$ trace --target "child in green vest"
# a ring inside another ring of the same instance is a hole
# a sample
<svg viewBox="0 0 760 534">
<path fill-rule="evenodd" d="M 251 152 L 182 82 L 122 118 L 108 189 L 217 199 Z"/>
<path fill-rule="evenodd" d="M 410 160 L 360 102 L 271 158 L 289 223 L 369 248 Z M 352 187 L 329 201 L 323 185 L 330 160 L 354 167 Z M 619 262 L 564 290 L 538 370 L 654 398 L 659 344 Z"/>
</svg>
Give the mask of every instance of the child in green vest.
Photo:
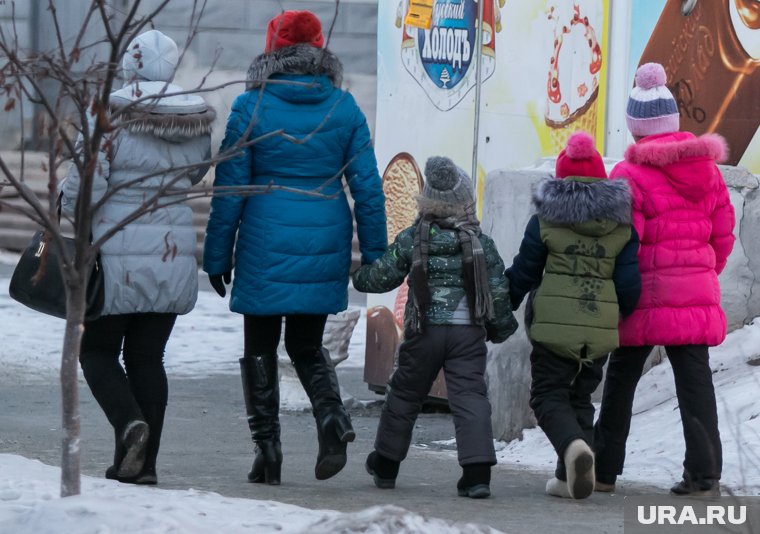
<svg viewBox="0 0 760 534">
<path fill-rule="evenodd" d="M 588 497 L 594 490 L 594 459 L 592 448 L 594 408 L 590 396 L 600 383 L 608 353 L 618 346 L 618 317 L 631 313 L 637 303 L 641 286 L 637 257 L 639 241 L 631 222 L 631 196 L 626 181 L 608 180 L 602 159 L 588 133 L 578 132 L 570 136 L 567 146 L 556 159 L 556 178 L 539 183 L 532 198 L 537 212 L 529 221 L 519 252 L 506 274 L 510 283 L 510 294 L 513 310 L 519 306 L 526 294 L 531 293 L 526 310 L 526 325 L 533 348 L 531 355 L 531 406 L 541 427 L 557 452 L 558 458 L 555 477 L 548 481 L 546 491 L 550 495 L 578 499 Z"/>
<path fill-rule="evenodd" d="M 482 233 L 476 216 L 472 185 L 469 177 L 448 158 L 429 158 L 425 169 L 426 181 L 422 195 L 418 199 L 419 217 L 414 225 L 400 232 L 386 253 L 372 264 L 363 266 L 353 274 L 353 285 L 358 291 L 383 293 L 400 286 L 408 275 L 409 295 L 405 311 L 405 338 L 399 349 L 398 366 L 392 377 L 380 420 L 373 452 L 367 457 L 366 468 L 379 488 L 394 488 L 400 464 L 407 455 L 415 422 L 424 400 L 442 367 L 445 373 L 449 405 L 454 419 L 458 458 L 464 472 L 457 485 L 458 495 L 473 498 L 484 498 L 490 495 L 490 469 L 496 463 L 491 424 L 491 410 L 484 378 L 487 352 L 486 339 L 496 343 L 505 341 L 518 327 L 511 310 L 503 263 L 491 238 Z"/>
</svg>

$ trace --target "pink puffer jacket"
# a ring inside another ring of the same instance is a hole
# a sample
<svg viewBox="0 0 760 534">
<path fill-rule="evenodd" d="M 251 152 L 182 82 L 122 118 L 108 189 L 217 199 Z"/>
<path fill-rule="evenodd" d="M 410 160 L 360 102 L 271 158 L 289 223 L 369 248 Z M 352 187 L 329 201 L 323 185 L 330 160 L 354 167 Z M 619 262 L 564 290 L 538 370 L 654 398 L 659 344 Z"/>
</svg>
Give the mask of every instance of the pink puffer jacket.
<svg viewBox="0 0 760 534">
<path fill-rule="evenodd" d="M 615 166 L 609 178 L 626 178 L 631 185 L 633 200 L 633 222 L 641 240 L 639 259 L 642 283 L 641 295 L 636 311 L 620 322 L 620 346 L 705 344 L 711 347 L 720 344 L 726 336 L 726 317 L 720 305 L 720 289 L 718 278 L 733 247 L 734 212 L 726 185 L 715 163 L 724 159 L 726 154 L 725 141 L 720 136 L 712 134 L 697 137 L 687 131 L 648 136 L 627 149 L 624 161 Z"/>
</svg>

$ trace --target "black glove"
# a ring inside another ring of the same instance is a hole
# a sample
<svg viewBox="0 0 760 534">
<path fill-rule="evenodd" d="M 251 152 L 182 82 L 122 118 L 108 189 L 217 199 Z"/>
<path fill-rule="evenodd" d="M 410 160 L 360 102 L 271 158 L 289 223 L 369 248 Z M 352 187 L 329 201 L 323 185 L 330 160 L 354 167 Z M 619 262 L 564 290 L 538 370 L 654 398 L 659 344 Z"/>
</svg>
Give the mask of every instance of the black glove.
<svg viewBox="0 0 760 534">
<path fill-rule="evenodd" d="M 226 296 L 225 284 L 230 284 L 231 280 L 231 272 L 227 272 L 222 274 L 209 274 L 209 281 L 214 290 L 222 297 Z"/>
</svg>

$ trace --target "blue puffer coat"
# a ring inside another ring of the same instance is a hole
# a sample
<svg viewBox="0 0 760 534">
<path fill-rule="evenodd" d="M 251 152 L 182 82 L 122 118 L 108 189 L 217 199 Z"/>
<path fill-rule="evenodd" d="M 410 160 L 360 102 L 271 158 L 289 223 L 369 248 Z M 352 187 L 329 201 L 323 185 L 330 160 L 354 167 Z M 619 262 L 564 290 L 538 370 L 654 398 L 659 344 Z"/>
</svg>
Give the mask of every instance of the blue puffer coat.
<svg viewBox="0 0 760 534">
<path fill-rule="evenodd" d="M 387 245 L 384 197 L 366 119 L 351 95 L 341 90 L 342 66 L 330 52 L 305 45 L 295 45 L 258 56 L 249 70 L 249 90 L 234 101 L 221 151 L 240 143 L 243 136 L 257 142 L 240 150 L 238 155 L 217 165 L 214 186 L 274 185 L 320 193 L 322 197 L 277 189 L 257 196 L 218 196 L 213 199 L 206 233 L 203 268 L 209 274 L 221 274 L 232 270 L 234 248 L 234 279 L 230 303 L 231 311 L 252 315 L 333 314 L 346 309 L 353 221 L 343 186 L 345 178 L 352 194 L 363 263 L 370 263 L 383 254 Z M 261 87 L 261 80 L 276 81 Z M 285 134 L 261 137 L 279 131 Z"/>
</svg>

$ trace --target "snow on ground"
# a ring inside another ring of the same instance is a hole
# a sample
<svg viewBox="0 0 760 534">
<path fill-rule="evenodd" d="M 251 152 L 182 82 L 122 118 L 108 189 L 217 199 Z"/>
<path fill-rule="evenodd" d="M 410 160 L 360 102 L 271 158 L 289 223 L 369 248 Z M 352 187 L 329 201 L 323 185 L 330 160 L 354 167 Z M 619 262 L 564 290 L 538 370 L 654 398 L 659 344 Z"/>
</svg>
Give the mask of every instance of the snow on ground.
<svg viewBox="0 0 760 534">
<path fill-rule="evenodd" d="M 315 511 L 276 502 L 229 498 L 214 493 L 192 490 L 183 491 L 131 486 L 91 477 L 82 476 L 82 495 L 59 500 L 60 469 L 15 455 L 0 454 L 0 532 L 47 534 L 66 532 L 101 534 L 107 532 L 153 534 L 223 532 L 233 534 L 240 532 L 317 533 L 389 533 L 438 532 L 444 534 L 497 533 L 494 529 L 471 524 L 454 524 L 448 521 L 424 517 L 395 506 L 375 507 L 349 514 L 332 511 Z M 238 359 L 243 350 L 242 317 L 229 311 L 227 301 L 210 292 L 201 291 L 195 308 L 189 315 L 179 316 L 165 355 L 167 372 L 174 377 L 199 378 L 214 374 L 239 374 Z M 10 299 L 7 292 L 9 278 L 0 278 L 0 366 L 3 370 L 0 379 L 27 382 L 57 380 L 64 321 L 32 311 Z M 289 363 L 281 361 L 281 407 L 288 409 L 302 409 L 310 405 Z M 350 342 L 349 357 L 339 366 L 363 368 L 366 310 L 362 308 L 362 316 Z M 18 255 L 0 252 L 0 265 L 15 265 Z"/>
<path fill-rule="evenodd" d="M 307 532 L 317 534 L 340 533 L 410 534 L 416 532 L 431 532 L 450 534 L 497 533 L 492 528 L 470 524 L 456 524 L 441 519 L 427 518 L 394 506 L 374 507 L 354 513 L 307 509 L 277 502 L 225 497 L 215 493 L 193 490 L 166 490 L 122 484 L 112 481 L 82 476 L 82 495 L 63 499 L 59 498 L 60 469 L 15 455 L 0 454 L 0 532 L 19 534 L 59 534 L 63 532 L 82 534 L 101 534 L 115 532 L 122 534 L 190 534 L 216 532 L 231 534 L 246 532 L 287 534 Z"/>
<path fill-rule="evenodd" d="M 7 251 L 0 249 L 0 265 L 14 266 L 19 262 L 20 254 L 12 252 Z"/>
<path fill-rule="evenodd" d="M 742 495 L 760 495 L 760 403 L 757 396 L 760 391 L 760 366 L 750 366 L 746 362 L 760 357 L 760 318 L 756 318 L 752 324 L 730 334 L 721 346 L 711 349 L 711 364 L 716 392 L 724 461 L 722 486 Z M 624 474 L 619 479 L 620 483 L 637 482 L 667 488 L 681 478 L 684 449 L 682 429 L 670 363 L 666 360 L 642 377 L 636 393 L 631 431 L 627 446 L 627 454 Z M 542 471 L 553 471 L 556 457 L 554 452 L 543 432 L 538 428 L 525 431 L 523 440 L 497 444 L 497 456 L 500 463 L 519 465 Z"/>
<path fill-rule="evenodd" d="M 717 395 L 724 457 L 723 485 L 741 494 L 760 495 L 760 404 L 757 400 L 760 389 L 760 366 L 747 365 L 747 361 L 760 355 L 760 317 L 750 325 L 730 334 L 722 346 L 710 350 Z M 643 376 L 637 392 L 625 472 L 620 482 L 635 481 L 667 487 L 681 476 L 684 447 L 681 427 L 670 364 L 666 361 Z M 198 378 L 214 374 L 237 374 L 239 357 L 243 347 L 241 315 L 229 312 L 226 300 L 211 292 L 201 291 L 195 309 L 190 314 L 179 317 L 166 351 L 166 367 L 170 376 Z M 12 300 L 4 289 L 0 294 L 0 338 L 3 342 L 0 352 L 0 366 L 3 370 L 2 380 L 35 381 L 57 379 L 64 322 L 32 311 Z M 524 431 L 524 440 L 497 444 L 499 462 L 549 472 L 553 471 L 555 455 L 548 441 L 538 428 Z M 281 404 L 284 409 L 303 409 L 310 405 L 289 364 L 281 361 Z M 348 359 L 339 366 L 361 368 L 364 361 L 366 309 L 365 308 L 351 340 Z M 18 256 L 0 253 L 0 263 L 15 264 Z M 9 279 L 0 279 L 0 288 L 7 288 Z"/>
<path fill-rule="evenodd" d="M 171 377 L 198 378 L 216 374 L 239 374 L 238 358 L 243 354 L 243 317 L 229 311 L 228 301 L 209 291 L 200 291 L 195 309 L 190 314 L 179 316 L 166 349 L 165 361 L 167 372 Z M 8 297 L 9 278 L 0 278 L 0 314 L 4 318 L 0 325 L 0 337 L 3 341 L 0 359 L 4 379 L 18 381 L 47 381 L 57 379 L 64 326 L 63 320 L 44 315 L 31 310 Z M 309 407 L 309 402 L 288 362 L 281 359 L 281 406 L 286 409 L 301 409 Z M 349 358 L 340 363 L 341 367 L 362 368 L 364 362 L 365 326 L 366 309 L 362 309 L 362 316 L 354 331 L 349 348 Z M 14 264 L 19 256 L 0 252 L 0 263 Z"/>
</svg>

